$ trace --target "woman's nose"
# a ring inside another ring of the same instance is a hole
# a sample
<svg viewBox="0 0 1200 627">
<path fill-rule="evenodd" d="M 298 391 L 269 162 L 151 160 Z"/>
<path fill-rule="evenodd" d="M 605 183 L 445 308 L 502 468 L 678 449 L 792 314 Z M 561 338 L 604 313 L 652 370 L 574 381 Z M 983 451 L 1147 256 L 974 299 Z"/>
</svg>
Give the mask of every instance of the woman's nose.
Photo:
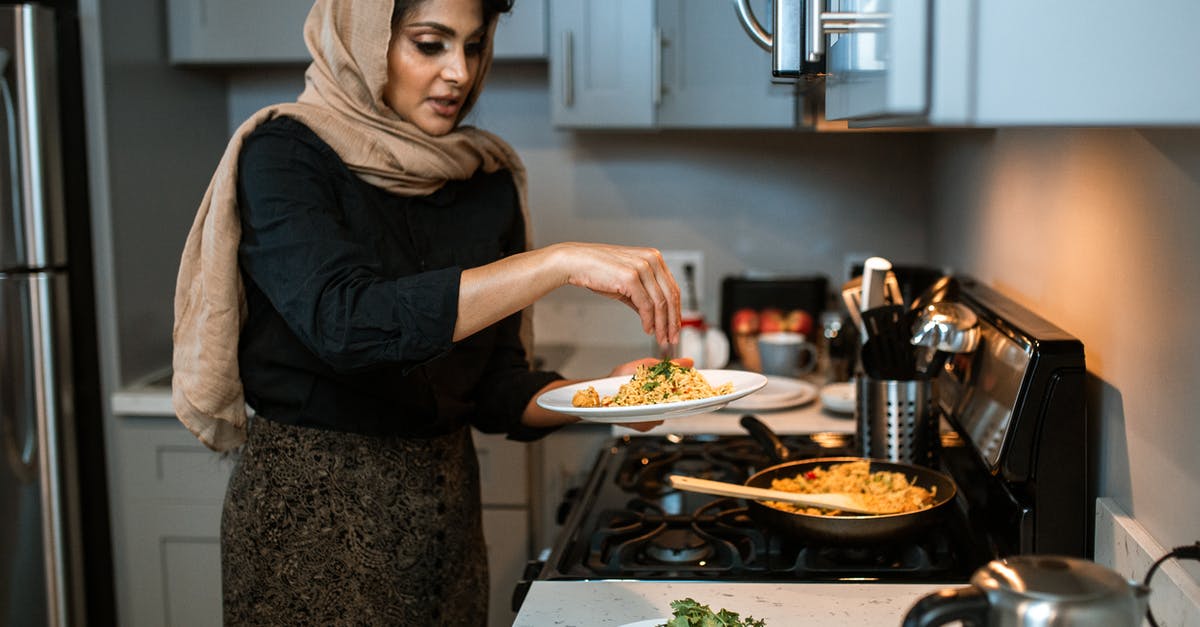
<svg viewBox="0 0 1200 627">
<path fill-rule="evenodd" d="M 443 78 L 448 82 L 460 84 L 467 84 L 470 72 L 465 52 L 461 47 L 450 54 L 442 72 Z"/>
</svg>

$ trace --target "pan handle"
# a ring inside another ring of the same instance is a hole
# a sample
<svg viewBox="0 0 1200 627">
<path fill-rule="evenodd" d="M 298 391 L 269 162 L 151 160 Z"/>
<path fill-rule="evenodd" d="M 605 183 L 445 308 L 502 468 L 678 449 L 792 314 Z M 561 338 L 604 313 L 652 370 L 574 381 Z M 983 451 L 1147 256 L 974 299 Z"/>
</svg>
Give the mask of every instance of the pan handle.
<svg viewBox="0 0 1200 627">
<path fill-rule="evenodd" d="M 763 422 L 752 414 L 744 414 L 739 421 L 741 425 L 762 447 L 775 464 L 782 463 L 791 460 L 791 452 L 778 436 Z"/>
</svg>

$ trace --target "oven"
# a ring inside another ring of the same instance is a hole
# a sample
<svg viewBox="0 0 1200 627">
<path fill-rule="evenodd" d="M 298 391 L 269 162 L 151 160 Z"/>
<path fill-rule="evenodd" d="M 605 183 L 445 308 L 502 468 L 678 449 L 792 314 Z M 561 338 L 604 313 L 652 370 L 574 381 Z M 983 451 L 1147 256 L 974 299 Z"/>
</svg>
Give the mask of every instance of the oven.
<svg viewBox="0 0 1200 627">
<path fill-rule="evenodd" d="M 823 542 L 766 528 L 754 522 L 744 501 L 674 490 L 666 479 L 671 473 L 738 483 L 774 461 L 750 434 L 632 435 L 612 438 L 600 452 L 585 483 L 567 494 L 560 510 L 561 531 L 552 549 L 531 566 L 513 596 L 517 608 L 532 583 L 539 581 L 644 580 L 661 581 L 855 583 L 958 583 L 993 558 L 1025 553 L 1051 553 L 1088 557 L 1091 543 L 1089 440 L 1084 402 L 1084 357 L 1080 341 L 969 277 L 946 282 L 943 296 L 967 304 L 979 315 L 982 337 L 978 350 L 948 362 L 934 381 L 934 397 L 942 433 L 929 464 L 953 477 L 959 491 L 937 524 L 886 541 L 862 545 Z M 861 455 L 854 433 L 806 433 L 780 436 L 794 459 Z"/>
</svg>

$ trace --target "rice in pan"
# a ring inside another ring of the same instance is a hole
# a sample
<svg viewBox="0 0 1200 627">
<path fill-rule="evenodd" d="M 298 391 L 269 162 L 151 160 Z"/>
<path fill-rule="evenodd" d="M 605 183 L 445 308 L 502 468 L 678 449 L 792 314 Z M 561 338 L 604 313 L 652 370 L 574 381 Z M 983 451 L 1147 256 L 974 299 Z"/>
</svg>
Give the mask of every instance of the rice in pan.
<svg viewBox="0 0 1200 627">
<path fill-rule="evenodd" d="M 820 467 L 792 478 L 773 479 L 771 488 L 798 493 L 842 493 L 858 495 L 863 505 L 875 511 L 886 513 L 906 513 L 927 509 L 933 505 L 937 488 L 931 490 L 915 485 L 904 473 L 888 471 L 870 472 L 870 462 L 865 460 L 830 465 L 828 469 Z M 839 511 L 808 507 L 797 504 L 769 501 L 772 507 L 792 512 L 813 515 L 837 515 Z"/>
</svg>

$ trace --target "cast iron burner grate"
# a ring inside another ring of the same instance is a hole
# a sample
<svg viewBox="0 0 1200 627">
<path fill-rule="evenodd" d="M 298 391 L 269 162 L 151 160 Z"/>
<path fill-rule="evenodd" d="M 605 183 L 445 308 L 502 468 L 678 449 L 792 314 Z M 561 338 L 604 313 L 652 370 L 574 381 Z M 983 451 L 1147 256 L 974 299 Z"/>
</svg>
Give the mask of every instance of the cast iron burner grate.
<svg viewBox="0 0 1200 627">
<path fill-rule="evenodd" d="M 763 530 L 750 516 L 748 510 L 733 499 L 717 499 L 687 514 L 670 514 L 654 503 L 637 497 L 628 504 L 628 509 L 606 510 L 598 514 L 584 565 L 596 575 L 655 579 L 710 578 L 717 574 L 724 578 L 747 580 L 796 580 L 827 581 L 916 580 L 945 578 L 955 574 L 956 562 L 952 548 L 944 534 L 924 534 L 905 541 L 876 545 L 828 545 L 801 541 Z"/>
</svg>

